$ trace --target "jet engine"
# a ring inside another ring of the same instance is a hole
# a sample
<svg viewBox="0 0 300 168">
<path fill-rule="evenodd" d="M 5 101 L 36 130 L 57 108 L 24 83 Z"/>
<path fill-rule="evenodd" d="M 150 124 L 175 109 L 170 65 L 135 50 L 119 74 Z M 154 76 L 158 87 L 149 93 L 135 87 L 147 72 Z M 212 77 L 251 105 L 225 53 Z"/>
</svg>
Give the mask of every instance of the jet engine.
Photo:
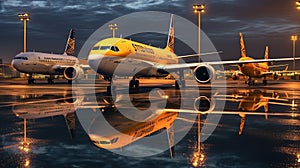
<svg viewBox="0 0 300 168">
<path fill-rule="evenodd" d="M 209 99 L 209 98 L 205 96 L 201 96 L 197 98 L 196 98 L 194 102 L 194 110 L 201 113 L 206 113 L 204 114 L 212 112 L 215 108 L 216 102 L 214 98 Z"/>
<path fill-rule="evenodd" d="M 80 79 L 84 77 L 84 73 L 83 69 L 77 66 L 73 66 L 71 67 L 67 67 L 64 71 L 64 77 L 68 80 L 73 80 Z"/>
<path fill-rule="evenodd" d="M 214 68 L 210 65 L 205 64 L 201 64 L 195 68 L 193 72 L 195 77 L 197 81 L 198 82 L 203 84 L 211 82 L 211 80 L 215 79 L 216 73 Z"/>
</svg>

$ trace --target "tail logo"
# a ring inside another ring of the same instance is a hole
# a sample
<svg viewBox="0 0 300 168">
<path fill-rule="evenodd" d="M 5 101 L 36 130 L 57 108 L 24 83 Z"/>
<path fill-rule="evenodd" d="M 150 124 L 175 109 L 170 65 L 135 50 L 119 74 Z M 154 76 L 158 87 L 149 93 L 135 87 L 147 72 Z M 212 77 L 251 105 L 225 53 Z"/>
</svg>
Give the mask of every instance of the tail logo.
<svg viewBox="0 0 300 168">
<path fill-rule="evenodd" d="M 74 36 L 75 31 L 72 29 L 71 28 L 68 40 L 66 46 L 65 50 L 65 54 L 69 55 L 73 55 L 74 57 L 75 52 L 74 54 L 75 44 L 75 34 Z"/>
<path fill-rule="evenodd" d="M 241 53 L 241 57 L 246 57 L 247 55 L 246 56 L 246 51 L 244 42 L 242 33 L 240 31 L 239 35 L 240 33 L 240 41 Z"/>
<path fill-rule="evenodd" d="M 167 45 L 166 49 L 170 51 L 170 52 L 174 52 L 174 19 L 172 14 L 171 17 L 171 18 L 169 31 Z"/>
</svg>

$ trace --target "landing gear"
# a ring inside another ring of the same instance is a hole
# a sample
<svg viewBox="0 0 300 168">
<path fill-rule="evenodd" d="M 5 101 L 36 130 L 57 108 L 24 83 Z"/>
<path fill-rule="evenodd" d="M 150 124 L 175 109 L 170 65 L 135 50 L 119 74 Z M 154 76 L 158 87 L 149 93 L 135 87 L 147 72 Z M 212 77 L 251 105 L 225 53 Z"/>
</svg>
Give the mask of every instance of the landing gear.
<svg viewBox="0 0 300 168">
<path fill-rule="evenodd" d="M 48 84 L 53 84 L 54 83 L 53 79 L 54 81 L 54 77 L 55 76 L 51 75 L 50 76 L 48 79 Z"/>
<path fill-rule="evenodd" d="M 33 74 L 29 74 L 28 83 L 29 84 L 34 84 L 35 82 L 34 83 L 35 80 L 32 75 Z"/>
<path fill-rule="evenodd" d="M 263 85 L 267 85 L 267 80 L 265 78 L 263 81 Z"/>
<path fill-rule="evenodd" d="M 129 88 L 139 88 L 139 81 L 138 79 L 137 81 L 135 76 L 130 80 L 129 84 Z"/>
<path fill-rule="evenodd" d="M 112 92 L 114 92 L 114 95 L 116 95 L 115 90 L 116 92 L 116 86 L 113 85 L 113 81 L 114 79 L 115 78 L 111 77 L 109 79 L 110 84 L 107 86 L 107 91 L 106 89 L 107 96 L 112 96 Z"/>
<path fill-rule="evenodd" d="M 180 70 L 179 73 L 179 80 L 175 80 L 175 88 L 176 90 L 180 89 L 180 85 L 182 89 L 183 88 L 186 86 L 186 83 L 184 79 L 184 75 L 183 70 Z"/>
<path fill-rule="evenodd" d="M 180 85 L 183 89 L 184 88 L 186 84 L 184 83 L 186 83 L 184 79 L 180 80 L 179 78 L 179 80 L 175 80 L 175 88 L 176 90 L 180 89 Z"/>
<path fill-rule="evenodd" d="M 255 85 L 255 81 L 250 78 L 249 79 L 247 84 L 250 86 L 251 86 Z"/>
</svg>

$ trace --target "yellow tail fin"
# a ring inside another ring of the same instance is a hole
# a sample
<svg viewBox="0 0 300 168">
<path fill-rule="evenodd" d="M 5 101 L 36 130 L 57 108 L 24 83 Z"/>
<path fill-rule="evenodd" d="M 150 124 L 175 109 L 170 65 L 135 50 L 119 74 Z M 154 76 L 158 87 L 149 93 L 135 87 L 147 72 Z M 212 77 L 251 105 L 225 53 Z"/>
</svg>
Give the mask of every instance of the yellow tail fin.
<svg viewBox="0 0 300 168">
<path fill-rule="evenodd" d="M 240 45 L 241 53 L 241 57 L 247 57 L 246 52 L 244 41 L 242 33 L 241 32 L 239 33 L 240 37 Z"/>
<path fill-rule="evenodd" d="M 266 46 L 265 51 L 265 59 L 268 59 L 269 55 L 269 50 L 268 46 Z"/>
<path fill-rule="evenodd" d="M 168 37 L 167 45 L 165 49 L 171 52 L 174 52 L 174 18 L 173 13 L 171 16 L 170 25 Z"/>
<path fill-rule="evenodd" d="M 75 32 L 72 28 L 69 33 L 68 39 L 66 45 L 65 49 L 64 54 L 69 55 L 70 55 L 74 56 L 75 42 Z"/>
</svg>

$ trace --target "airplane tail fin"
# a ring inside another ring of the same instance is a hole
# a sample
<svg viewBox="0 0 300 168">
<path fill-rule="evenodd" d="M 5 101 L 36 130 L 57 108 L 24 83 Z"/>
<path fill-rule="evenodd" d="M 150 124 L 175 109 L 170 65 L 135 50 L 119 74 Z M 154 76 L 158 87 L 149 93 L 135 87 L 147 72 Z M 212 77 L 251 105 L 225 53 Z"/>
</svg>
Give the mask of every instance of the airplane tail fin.
<svg viewBox="0 0 300 168">
<path fill-rule="evenodd" d="M 172 13 L 171 17 L 169 31 L 167 45 L 165 49 L 171 51 L 169 52 L 174 52 L 174 17 Z"/>
<path fill-rule="evenodd" d="M 66 45 L 64 53 L 64 55 L 70 55 L 74 56 L 75 42 L 75 32 L 72 28 L 69 33 L 69 34 Z"/>
<path fill-rule="evenodd" d="M 269 56 L 269 50 L 268 46 L 266 46 L 265 51 L 265 59 L 267 60 Z"/>
<path fill-rule="evenodd" d="M 241 32 L 239 33 L 240 37 L 240 45 L 241 53 L 241 57 L 246 57 L 247 55 L 246 56 L 246 51 L 243 37 L 242 33 Z"/>
</svg>

